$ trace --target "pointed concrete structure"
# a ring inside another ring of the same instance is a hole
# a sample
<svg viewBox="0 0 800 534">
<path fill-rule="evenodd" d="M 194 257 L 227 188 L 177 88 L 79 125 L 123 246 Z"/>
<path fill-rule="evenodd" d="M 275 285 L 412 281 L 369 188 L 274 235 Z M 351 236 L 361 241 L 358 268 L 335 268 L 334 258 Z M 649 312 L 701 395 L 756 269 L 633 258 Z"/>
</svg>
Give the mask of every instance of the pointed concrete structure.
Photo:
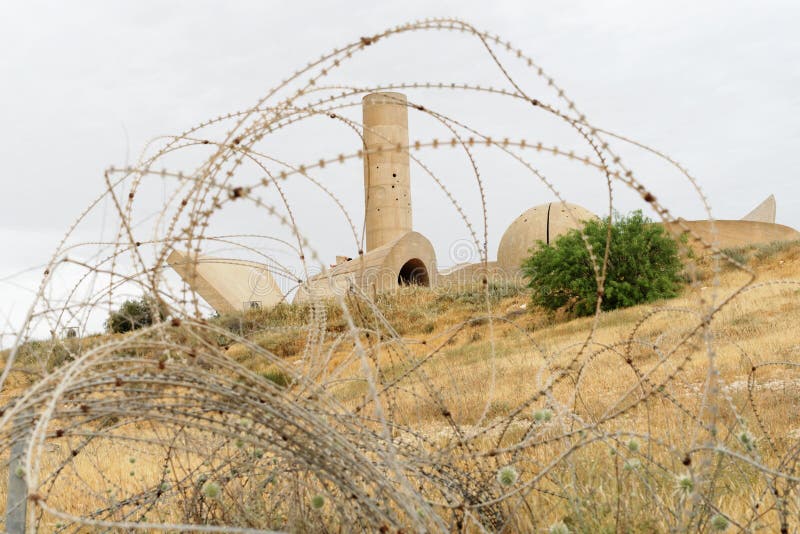
<svg viewBox="0 0 800 534">
<path fill-rule="evenodd" d="M 770 195 L 756 207 L 741 219 L 741 220 L 745 221 L 760 222 L 774 224 L 776 217 L 776 201 L 774 195 Z"/>
<path fill-rule="evenodd" d="M 268 269 L 268 265 L 242 260 L 206 257 L 200 256 L 194 261 L 183 253 L 173 250 L 166 261 L 195 292 L 220 314 L 233 313 L 249 309 L 271 307 L 284 300 L 284 296 Z"/>
<path fill-rule="evenodd" d="M 336 258 L 336 263 L 324 271 L 301 282 L 293 301 L 302 303 L 319 298 L 329 298 L 356 289 L 372 296 L 408 285 L 466 287 L 481 286 L 492 280 L 516 280 L 522 285 L 521 264 L 540 243 L 550 245 L 558 237 L 582 226 L 585 221 L 597 217 L 589 211 L 574 204 L 554 202 L 531 207 L 510 224 L 500 240 L 496 261 L 460 264 L 442 273 L 438 272 L 435 248 L 425 236 L 413 230 L 409 144 L 408 101 L 404 93 L 378 92 L 365 95 L 362 100 L 362 143 L 364 194 L 364 248 Z M 189 287 L 204 299 L 219 313 L 232 313 L 251 307 L 270 307 L 286 299 L 265 265 L 241 260 L 201 257 L 193 260 L 174 250 L 167 261 Z M 688 244 L 703 254 L 712 246 L 726 248 L 778 241 L 800 240 L 800 232 L 786 226 L 775 224 L 776 198 L 772 194 L 740 220 L 667 222 L 664 227 L 677 237 L 688 229 L 696 238 Z"/>
</svg>

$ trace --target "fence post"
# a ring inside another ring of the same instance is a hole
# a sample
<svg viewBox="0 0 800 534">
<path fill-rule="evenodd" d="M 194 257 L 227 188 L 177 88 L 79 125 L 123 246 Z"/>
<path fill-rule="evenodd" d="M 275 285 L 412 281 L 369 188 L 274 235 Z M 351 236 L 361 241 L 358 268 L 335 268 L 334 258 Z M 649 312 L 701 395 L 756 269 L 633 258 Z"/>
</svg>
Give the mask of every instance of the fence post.
<svg viewBox="0 0 800 534">
<path fill-rule="evenodd" d="M 16 438 L 12 445 L 8 469 L 8 480 L 6 504 L 6 514 L 5 525 L 7 534 L 24 534 L 26 529 L 26 522 L 28 489 L 24 471 L 24 460 L 27 446 L 33 426 L 33 410 L 27 409 L 17 415 L 12 433 Z"/>
</svg>

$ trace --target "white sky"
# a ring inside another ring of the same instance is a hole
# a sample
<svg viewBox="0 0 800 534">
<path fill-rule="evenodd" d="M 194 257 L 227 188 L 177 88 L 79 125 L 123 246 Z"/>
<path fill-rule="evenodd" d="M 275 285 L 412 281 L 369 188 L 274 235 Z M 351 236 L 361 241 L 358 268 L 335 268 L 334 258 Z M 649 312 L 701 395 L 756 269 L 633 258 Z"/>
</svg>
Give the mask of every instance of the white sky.
<svg viewBox="0 0 800 534">
<path fill-rule="evenodd" d="M 772 192 L 778 197 L 778 222 L 800 229 L 800 1 L 673 1 L 406 1 L 402 2 L 104 1 L 48 2 L 0 0 L 0 322 L 0 332 L 18 324 L 41 272 L 8 276 L 43 264 L 70 223 L 103 188 L 102 170 L 135 161 L 147 141 L 158 135 L 175 133 L 216 115 L 249 107 L 265 92 L 306 62 L 353 40 L 411 20 L 436 16 L 455 16 L 508 39 L 531 55 L 554 77 L 594 123 L 665 151 L 690 168 L 710 197 L 716 218 L 739 218 Z M 443 33 L 401 39 L 373 51 L 338 75 L 337 81 L 363 86 L 387 80 L 469 81 L 506 86 L 473 41 Z M 553 200 L 539 190 L 517 190 L 488 169 L 491 256 L 504 227 L 526 207 Z M 530 122 L 515 122 L 515 115 L 484 100 L 471 118 L 492 134 L 546 140 L 559 134 Z M 433 240 L 443 266 L 450 241 L 464 237 L 463 228 L 450 231 L 437 222 L 438 207 L 415 201 L 415 227 Z M 688 218 L 703 218 L 697 199 L 686 186 L 676 186 L 655 175 L 648 183 L 661 192 L 675 213 Z M 567 198 L 599 212 L 603 207 L 603 197 L 563 178 Z M 325 143 L 307 142 L 297 154 L 299 164 L 331 153 Z M 336 242 L 336 236 L 314 226 L 314 209 L 306 209 L 303 228 L 321 242 Z M 351 185 L 339 190 L 357 214 L 361 179 L 357 172 Z M 632 195 L 620 194 L 616 208 L 625 211 L 642 207 Z M 453 188 L 474 208 L 474 182 Z M 100 239 L 104 229 L 99 218 L 96 227 L 81 228 L 86 239 Z M 412 139 L 428 137 L 425 123 L 412 118 Z M 336 245 L 319 249 L 331 261 Z M 447 106 L 441 95 L 431 95 L 427 101 Z M 162 196 L 155 192 L 149 202 L 155 209 Z M 439 168 L 448 173 L 446 160 Z"/>
</svg>

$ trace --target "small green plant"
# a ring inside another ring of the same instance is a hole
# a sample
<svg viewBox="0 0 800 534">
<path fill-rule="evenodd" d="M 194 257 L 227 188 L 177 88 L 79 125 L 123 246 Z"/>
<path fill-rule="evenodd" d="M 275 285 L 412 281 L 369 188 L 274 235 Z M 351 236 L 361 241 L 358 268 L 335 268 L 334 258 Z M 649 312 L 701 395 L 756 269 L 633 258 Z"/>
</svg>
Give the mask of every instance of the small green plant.
<svg viewBox="0 0 800 534">
<path fill-rule="evenodd" d="M 602 310 L 611 310 L 677 296 L 682 283 L 681 273 L 682 267 L 678 252 L 678 245 L 661 225 L 657 225 L 643 215 L 640 210 L 624 217 L 617 215 L 609 227 L 608 220 L 588 220 L 581 230 L 574 230 L 560 237 L 550 245 L 540 242 L 536 251 L 522 264 L 523 272 L 532 291 L 532 299 L 535 304 L 550 310 L 565 309 L 579 316 L 591 315 L 595 310 L 598 298 L 602 296 Z M 607 270 L 602 292 L 598 283 L 598 274 L 602 273 L 602 266 L 609 230 L 611 235 Z M 592 253 L 597 271 L 593 268 Z M 586 242 L 593 249 L 591 254 Z"/>
<path fill-rule="evenodd" d="M 282 330 L 265 331 L 258 334 L 255 338 L 256 343 L 261 347 L 269 351 L 278 357 L 284 358 L 296 355 L 302 352 L 307 339 L 305 331 L 296 329 L 286 329 Z"/>
<path fill-rule="evenodd" d="M 130 299 L 125 301 L 116 312 L 111 313 L 105 323 L 105 327 L 108 332 L 115 333 L 123 333 L 145 327 L 164 320 L 167 314 L 165 307 L 153 297 L 146 295 L 137 300 Z"/>
<path fill-rule="evenodd" d="M 755 440 L 752 435 L 747 432 L 748 431 L 744 431 L 739 435 L 739 439 L 741 443 L 748 452 L 752 452 L 755 447 Z"/>
<path fill-rule="evenodd" d="M 288 386 L 291 382 L 291 378 L 286 374 L 280 371 L 266 371 L 261 374 L 264 378 L 272 382 L 278 386 L 284 388 Z"/>
<path fill-rule="evenodd" d="M 690 474 L 686 474 L 678 475 L 676 478 L 676 491 L 680 494 L 689 494 L 693 492 L 694 488 L 694 481 Z"/>
<path fill-rule="evenodd" d="M 549 422 L 552 418 L 552 411 L 548 409 L 542 409 L 540 410 L 536 410 L 533 415 L 535 422 Z"/>
<path fill-rule="evenodd" d="M 749 257 L 749 252 L 752 247 L 748 246 L 744 247 L 737 247 L 721 249 L 720 253 L 721 252 L 726 256 L 732 259 L 741 264 L 746 265 L 748 261 Z"/>
<path fill-rule="evenodd" d="M 314 496 L 311 500 L 311 507 L 316 510 L 320 510 L 324 507 L 325 503 L 325 500 L 323 496 L 319 494 Z"/>
<path fill-rule="evenodd" d="M 507 487 L 514 485 L 517 481 L 519 476 L 517 470 L 512 466 L 505 466 L 498 470 L 497 475 L 497 480 L 500 485 Z"/>
<path fill-rule="evenodd" d="M 214 482 L 209 481 L 205 483 L 202 490 L 205 497 L 212 499 L 216 499 L 220 494 L 221 489 L 219 485 Z"/>
<path fill-rule="evenodd" d="M 775 241 L 767 243 L 755 245 L 755 257 L 759 260 L 765 260 L 800 244 L 800 241 Z"/>
<path fill-rule="evenodd" d="M 624 462 L 623 467 L 626 471 L 633 471 L 641 467 L 641 463 L 639 459 L 635 458 L 629 458 Z"/>
<path fill-rule="evenodd" d="M 713 530 L 718 531 L 724 531 L 728 529 L 729 523 L 728 519 L 724 516 L 720 514 L 715 514 L 711 519 L 710 524 Z"/>
<path fill-rule="evenodd" d="M 472 305 L 480 305 L 485 304 L 488 292 L 489 302 L 493 304 L 499 302 L 504 299 L 514 297 L 520 293 L 520 289 L 516 284 L 509 282 L 489 282 L 487 286 L 479 284 L 468 285 L 464 287 L 447 288 L 447 290 L 441 290 L 437 292 L 435 302 L 439 304 L 449 305 L 454 303 Z"/>
</svg>

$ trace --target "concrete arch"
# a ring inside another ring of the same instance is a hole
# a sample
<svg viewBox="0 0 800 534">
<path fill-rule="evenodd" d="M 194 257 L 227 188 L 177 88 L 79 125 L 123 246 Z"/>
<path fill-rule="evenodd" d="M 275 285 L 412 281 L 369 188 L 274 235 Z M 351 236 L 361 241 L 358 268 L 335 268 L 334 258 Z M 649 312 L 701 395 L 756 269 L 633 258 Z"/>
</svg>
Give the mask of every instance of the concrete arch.
<svg viewBox="0 0 800 534">
<path fill-rule="evenodd" d="M 412 266 L 424 267 L 428 282 L 420 285 L 435 286 L 437 282 L 437 267 L 435 251 L 429 240 L 419 233 L 412 231 L 359 257 L 344 262 L 310 279 L 299 288 L 294 300 L 295 304 L 309 301 L 312 295 L 316 298 L 330 298 L 337 294 L 343 294 L 348 291 L 351 285 L 357 287 L 371 295 L 397 289 L 402 284 L 401 273 L 406 266 L 406 274 Z"/>
<path fill-rule="evenodd" d="M 413 286 L 411 285 L 430 287 L 430 281 L 429 272 L 424 262 L 418 258 L 411 258 L 400 268 L 397 281 L 399 286 Z"/>
</svg>

